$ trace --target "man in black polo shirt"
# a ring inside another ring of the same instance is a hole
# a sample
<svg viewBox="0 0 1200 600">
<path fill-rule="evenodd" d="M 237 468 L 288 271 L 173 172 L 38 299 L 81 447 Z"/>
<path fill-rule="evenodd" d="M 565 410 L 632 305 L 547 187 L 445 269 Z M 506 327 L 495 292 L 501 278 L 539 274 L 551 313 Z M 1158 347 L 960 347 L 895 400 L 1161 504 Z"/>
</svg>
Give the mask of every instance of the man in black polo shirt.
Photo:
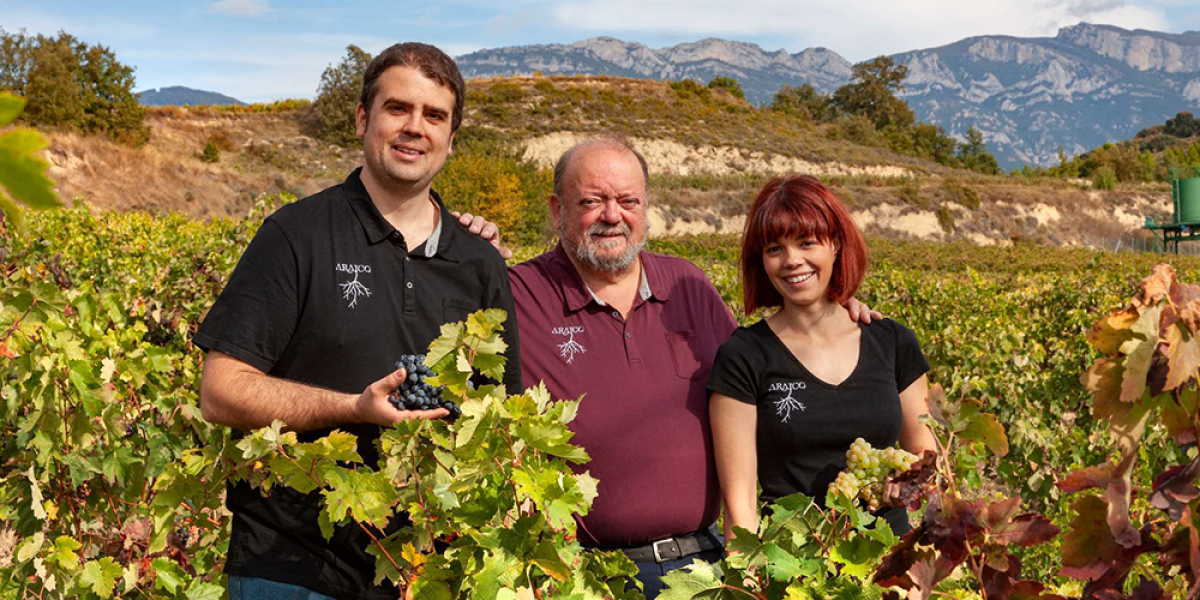
<svg viewBox="0 0 1200 600">
<path fill-rule="evenodd" d="M 364 164 L 341 184 L 282 208 L 265 221 L 193 340 L 208 352 L 201 384 L 200 403 L 205 419 L 244 431 L 282 420 L 304 440 L 318 439 L 336 428 L 359 436 L 359 453 L 372 465 L 378 457 L 374 444 L 383 428 L 406 419 L 444 417 L 446 410 L 400 411 L 387 402 L 388 393 L 400 385 L 406 373 L 391 368 L 400 355 L 424 353 L 444 322 L 455 321 L 480 308 L 499 307 L 511 315 L 505 329 L 509 360 L 504 382 L 508 390 L 521 390 L 515 319 L 504 261 L 490 245 L 456 222 L 430 185 L 443 166 L 462 116 L 464 82 L 451 58 L 430 45 L 408 43 L 387 48 L 368 65 L 356 117 L 359 136 L 363 138 Z M 227 505 L 234 515 L 227 564 L 231 598 L 396 598 L 395 587 L 372 586 L 375 560 L 364 551 L 371 541 L 359 527 L 340 527 L 327 542 L 318 528 L 318 496 L 276 487 L 267 498 L 244 483 L 229 486 Z"/>
</svg>

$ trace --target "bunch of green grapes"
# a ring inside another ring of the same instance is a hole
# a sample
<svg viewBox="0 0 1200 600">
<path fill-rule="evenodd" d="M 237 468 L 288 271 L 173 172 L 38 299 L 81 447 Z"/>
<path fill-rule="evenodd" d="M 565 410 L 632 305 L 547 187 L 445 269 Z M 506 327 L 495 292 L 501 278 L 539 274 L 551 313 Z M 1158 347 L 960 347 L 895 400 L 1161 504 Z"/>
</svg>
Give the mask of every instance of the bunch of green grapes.
<svg viewBox="0 0 1200 600">
<path fill-rule="evenodd" d="M 847 466 L 830 485 L 829 492 L 839 492 L 849 498 L 856 498 L 865 502 L 870 510 L 874 511 L 880 508 L 884 482 L 888 476 L 906 471 L 918 460 L 917 456 L 901 449 L 892 447 L 881 449 L 874 449 L 864 438 L 857 438 L 846 452 Z"/>
</svg>

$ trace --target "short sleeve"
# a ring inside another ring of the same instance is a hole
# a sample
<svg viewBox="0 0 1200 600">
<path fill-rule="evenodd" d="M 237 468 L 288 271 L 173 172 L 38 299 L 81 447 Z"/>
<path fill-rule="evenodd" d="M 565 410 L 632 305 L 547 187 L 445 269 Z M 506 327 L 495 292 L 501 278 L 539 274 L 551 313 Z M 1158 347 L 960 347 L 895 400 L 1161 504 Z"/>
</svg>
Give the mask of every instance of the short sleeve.
<svg viewBox="0 0 1200 600">
<path fill-rule="evenodd" d="M 896 355 L 895 370 L 897 389 L 902 392 L 907 389 L 910 385 L 930 370 L 930 366 L 923 355 L 917 337 L 911 330 L 897 322 L 895 326 L 896 336 Z"/>
<path fill-rule="evenodd" d="M 494 279 L 492 294 L 489 307 L 502 309 L 506 312 L 507 316 L 501 336 L 507 346 L 505 370 L 503 378 L 503 383 L 508 394 L 520 394 L 524 389 L 522 382 L 522 372 L 519 349 L 518 326 L 516 309 L 506 266 L 501 262 L 497 268 L 497 274 Z"/>
<path fill-rule="evenodd" d="M 754 367 L 755 361 L 749 348 L 737 331 L 730 339 L 720 346 L 707 384 L 708 392 L 718 393 L 749 404 L 757 404 L 758 375 Z"/>
<path fill-rule="evenodd" d="M 217 350 L 244 362 L 267 374 L 282 356 L 294 333 L 299 313 L 298 265 L 295 251 L 280 226 L 269 218 L 259 230 L 240 259 L 229 281 L 193 337 L 193 343 L 205 350 Z"/>
</svg>

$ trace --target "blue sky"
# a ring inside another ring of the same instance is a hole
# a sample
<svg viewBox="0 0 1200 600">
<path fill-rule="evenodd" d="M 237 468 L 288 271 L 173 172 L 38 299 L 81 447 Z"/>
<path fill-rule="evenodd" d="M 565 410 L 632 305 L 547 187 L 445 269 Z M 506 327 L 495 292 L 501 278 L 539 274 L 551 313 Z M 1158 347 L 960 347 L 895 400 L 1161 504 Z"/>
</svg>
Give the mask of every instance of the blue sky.
<svg viewBox="0 0 1200 600">
<path fill-rule="evenodd" d="M 138 90 L 179 84 L 219 92 L 250 102 L 314 95 L 323 68 L 343 57 L 346 45 L 353 43 L 374 54 L 397 40 L 434 43 L 454 56 L 484 48 L 541 43 L 568 43 L 603 34 L 657 48 L 711 36 L 753 42 L 768 50 L 783 48 L 793 53 L 815 46 L 827 46 L 854 62 L 882 54 L 943 45 L 973 35 L 1053 36 L 1059 27 L 1083 21 L 1170 32 L 1200 29 L 1200 3 L 1193 0 L 981 0 L 974 2 L 935 0 L 517 0 L 505 2 L 466 0 L 406 3 L 365 0 L 344 3 L 271 0 L 249 0 L 82 2 L 0 0 L 0 29 L 50 34 L 63 30 L 86 41 L 110 47 L 121 61 L 136 68 Z"/>
</svg>

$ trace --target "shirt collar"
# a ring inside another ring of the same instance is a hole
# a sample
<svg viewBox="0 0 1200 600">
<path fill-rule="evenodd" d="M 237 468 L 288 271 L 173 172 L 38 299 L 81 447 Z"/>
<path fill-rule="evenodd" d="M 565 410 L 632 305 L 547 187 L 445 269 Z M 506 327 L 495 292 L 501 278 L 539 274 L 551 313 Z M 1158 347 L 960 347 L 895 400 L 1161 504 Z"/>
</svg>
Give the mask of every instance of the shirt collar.
<svg viewBox="0 0 1200 600">
<path fill-rule="evenodd" d="M 382 215 L 371 199 L 361 179 L 361 166 L 350 174 L 343 184 L 343 190 L 348 202 L 359 221 L 369 244 L 373 245 L 399 233 Z M 455 236 L 454 219 L 435 190 L 431 190 L 430 194 L 441 213 L 438 225 L 418 253 L 420 256 L 431 257 L 438 255 L 449 260 L 456 261 L 460 259 L 455 245 L 451 243 Z"/>
<path fill-rule="evenodd" d="M 599 306 L 608 306 L 605 302 L 598 298 L 586 284 L 567 254 L 565 249 L 560 242 L 553 251 L 560 273 L 560 281 L 563 287 L 565 300 L 569 311 L 576 312 L 592 302 L 596 302 Z M 652 299 L 666 301 L 668 293 L 660 285 L 661 279 L 655 255 L 643 250 L 639 255 L 642 267 L 639 296 L 643 302 Z"/>
</svg>

